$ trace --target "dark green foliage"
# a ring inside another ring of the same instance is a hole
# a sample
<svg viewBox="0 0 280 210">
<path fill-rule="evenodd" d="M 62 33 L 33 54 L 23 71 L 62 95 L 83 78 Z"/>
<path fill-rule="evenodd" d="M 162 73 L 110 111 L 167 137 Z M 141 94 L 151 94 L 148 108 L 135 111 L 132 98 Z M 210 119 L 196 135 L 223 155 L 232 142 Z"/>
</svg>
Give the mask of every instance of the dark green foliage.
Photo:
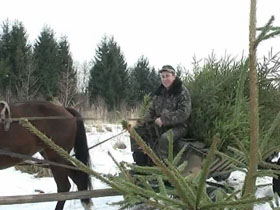
<svg viewBox="0 0 280 210">
<path fill-rule="evenodd" d="M 14 100 L 18 100 L 26 97 L 23 92 L 26 88 L 30 91 L 30 86 L 29 82 L 31 81 L 30 71 L 32 71 L 31 62 L 31 45 L 28 44 L 26 31 L 22 23 L 17 21 L 15 21 L 11 27 L 10 23 L 7 21 L 3 23 L 2 28 L 3 33 L 0 38 L 0 73 L 1 87 L 2 93 L 6 98 L 10 98 L 12 95 Z"/>
<path fill-rule="evenodd" d="M 90 76 L 88 88 L 89 98 L 92 105 L 99 97 L 103 98 L 109 109 L 113 109 L 118 107 L 122 101 L 123 101 L 127 98 L 128 90 L 128 78 L 127 65 L 124 58 L 120 48 L 114 40 L 113 37 L 111 38 L 104 37 L 98 47 L 94 61 L 94 64 L 90 71 Z"/>
<path fill-rule="evenodd" d="M 280 84 L 279 80 L 280 76 L 279 72 L 280 66 L 280 57 L 279 53 L 273 54 L 272 50 L 263 60 L 258 66 L 259 88 L 260 118 L 261 138 L 265 135 L 270 128 L 274 119 L 275 119 L 278 113 L 280 113 Z M 265 147 L 268 148 L 277 146 L 279 144 L 280 128 L 280 122 L 278 122 L 268 142 L 267 141 Z"/>
<path fill-rule="evenodd" d="M 11 66 L 9 63 L 9 52 L 10 32 L 10 25 L 8 21 L 7 21 L 2 24 L 2 34 L 0 34 L 0 79 L 1 91 L 1 95 L 5 97 L 6 94 L 5 94 L 9 87 L 9 76 L 11 73 Z"/>
<path fill-rule="evenodd" d="M 212 138 L 215 134 L 219 133 L 221 137 L 220 147 L 224 149 L 229 145 L 239 147 L 237 140 L 242 141 L 246 149 L 248 150 L 250 129 L 249 124 L 249 86 L 248 82 L 249 78 L 248 71 L 248 59 L 242 59 L 237 61 L 228 57 L 222 58 L 217 61 L 213 55 L 205 61 L 203 67 L 196 63 L 193 75 L 187 75 L 185 79 L 185 85 L 189 88 L 192 98 L 192 112 L 190 122 L 190 136 L 204 141 L 210 146 Z M 274 148 L 279 151 L 278 145 L 280 132 L 280 123 L 275 121 L 275 127 L 269 136 L 269 139 L 266 139 L 266 143 L 262 143 L 278 113 L 280 112 L 279 72 L 280 64 L 279 55 L 270 53 L 268 57 L 258 64 L 259 101 L 260 107 L 260 141 L 266 149 L 261 149 L 268 151 L 268 148 Z"/>
<path fill-rule="evenodd" d="M 190 89 L 192 100 L 192 112 L 190 122 L 190 136 L 204 141 L 207 145 L 211 144 L 213 136 L 219 133 L 221 138 L 221 141 L 219 147 L 235 144 L 235 138 L 249 140 L 245 138 L 249 131 L 248 110 L 248 94 L 243 94 L 247 92 L 248 77 L 247 72 L 248 67 L 246 62 L 243 58 L 238 62 L 228 57 L 217 60 L 213 54 L 205 61 L 205 64 L 201 67 L 196 62 L 194 70 L 194 75 L 188 75 L 185 80 L 185 85 Z"/>
<path fill-rule="evenodd" d="M 130 69 L 130 75 L 129 79 L 130 83 L 130 94 L 129 92 L 130 97 L 130 101 L 133 101 L 132 105 L 137 105 L 143 100 L 144 96 L 148 94 L 152 94 L 160 84 L 160 79 L 159 74 L 156 73 L 154 68 L 150 68 L 148 59 L 142 56 L 139 59 L 134 67 Z"/>
<path fill-rule="evenodd" d="M 144 95 L 142 102 L 139 107 L 139 111 L 138 115 L 140 118 L 144 117 L 146 113 L 147 113 L 149 108 L 151 105 L 151 95 L 147 94 L 148 95 Z"/>
<path fill-rule="evenodd" d="M 7 61 L 4 59 L 0 59 L 0 86 L 2 98 L 3 96 L 5 99 L 6 100 L 8 96 L 6 93 L 8 88 L 9 88 L 8 83 L 9 85 L 9 76 L 10 68 Z"/>
<path fill-rule="evenodd" d="M 8 22 L 3 23 L 2 30 L 3 31 L 0 37 L 0 70 L 1 92 L 4 98 L 9 101 L 24 101 L 36 98 L 38 96 L 45 99 L 51 99 L 59 94 L 61 102 L 65 105 L 69 105 L 76 91 L 77 82 L 76 71 L 73 67 L 73 61 L 69 51 L 69 45 L 65 36 L 63 37 L 59 43 L 56 42 L 53 31 L 48 28 L 44 28 L 34 46 L 34 53 L 32 56 L 32 47 L 28 43 L 26 33 L 22 23 L 16 21 L 11 27 L 10 23 Z"/>
<path fill-rule="evenodd" d="M 258 28 L 256 30 L 260 31 L 260 32 L 257 37 L 254 44 L 254 48 L 257 48 L 260 43 L 264 41 L 275 37 L 280 35 L 280 29 L 279 25 L 278 27 L 273 26 L 273 23 L 275 19 L 274 16 L 271 16 L 271 17 L 264 27 Z"/>
<path fill-rule="evenodd" d="M 60 69 L 61 72 L 74 71 L 73 66 L 73 62 L 72 57 L 70 53 L 70 48 L 69 43 L 67 39 L 64 35 L 58 43 L 58 53 Z"/>
<path fill-rule="evenodd" d="M 39 81 L 40 87 L 39 91 L 41 96 L 46 99 L 50 99 L 58 95 L 58 79 L 59 81 L 61 63 L 59 57 L 59 47 L 56 41 L 54 36 L 54 32 L 49 28 L 45 27 L 42 31 L 34 46 L 35 73 L 35 74 Z"/>
</svg>

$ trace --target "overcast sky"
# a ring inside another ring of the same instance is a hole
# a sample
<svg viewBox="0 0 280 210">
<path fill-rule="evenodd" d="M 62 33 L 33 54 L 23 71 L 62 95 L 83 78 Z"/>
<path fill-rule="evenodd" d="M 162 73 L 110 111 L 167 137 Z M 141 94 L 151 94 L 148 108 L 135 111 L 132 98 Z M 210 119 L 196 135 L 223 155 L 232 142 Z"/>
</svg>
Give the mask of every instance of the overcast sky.
<svg viewBox="0 0 280 210">
<path fill-rule="evenodd" d="M 166 63 L 174 66 L 181 65 L 189 69 L 194 55 L 198 58 L 205 58 L 213 51 L 220 57 L 226 53 L 238 57 L 243 53 L 247 55 L 248 50 L 249 10 L 250 0 L 79 0 L 50 0 L 46 1 L 40 0 L 0 0 L 0 19 L 1 23 L 8 18 L 11 21 L 18 20 L 22 22 L 29 36 L 29 42 L 35 41 L 45 25 L 53 29 L 57 39 L 66 34 L 69 41 L 73 59 L 81 63 L 92 60 L 95 55 L 96 48 L 104 35 L 114 36 L 115 41 L 119 44 L 129 66 L 133 66 L 141 55 L 148 57 L 150 64 L 157 69 Z M 257 26 L 263 26 L 273 14 L 275 17 L 275 25 L 280 26 L 280 0 L 258 0 L 257 17 Z M 280 37 L 272 41 L 268 41 L 261 45 L 258 52 L 259 57 L 265 54 L 273 46 L 274 51 L 280 50 Z"/>
</svg>

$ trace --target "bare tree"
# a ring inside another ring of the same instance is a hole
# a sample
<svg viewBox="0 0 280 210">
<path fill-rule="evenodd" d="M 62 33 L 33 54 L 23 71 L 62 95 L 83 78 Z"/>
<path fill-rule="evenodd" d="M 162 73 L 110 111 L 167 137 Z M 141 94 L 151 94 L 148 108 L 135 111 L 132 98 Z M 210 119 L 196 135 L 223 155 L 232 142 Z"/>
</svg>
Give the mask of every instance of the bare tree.
<svg viewBox="0 0 280 210">
<path fill-rule="evenodd" d="M 89 79 L 89 73 L 90 67 L 89 63 L 85 61 L 80 67 L 78 73 L 78 88 L 79 92 L 84 93 L 88 92 L 87 91 L 87 89 L 86 91 L 88 85 Z"/>
</svg>

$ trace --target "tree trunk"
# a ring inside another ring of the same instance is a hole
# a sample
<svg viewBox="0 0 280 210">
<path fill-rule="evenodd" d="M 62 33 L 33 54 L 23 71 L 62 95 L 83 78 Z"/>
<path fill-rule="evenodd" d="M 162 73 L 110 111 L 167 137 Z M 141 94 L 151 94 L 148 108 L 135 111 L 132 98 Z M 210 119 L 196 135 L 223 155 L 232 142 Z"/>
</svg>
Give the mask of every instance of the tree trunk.
<svg viewBox="0 0 280 210">
<path fill-rule="evenodd" d="M 259 126 L 259 118 L 258 113 L 259 115 L 258 104 L 258 88 L 257 81 L 256 58 L 256 48 L 255 44 L 256 36 L 256 0 L 251 0 L 250 15 L 249 50 L 249 60 L 250 82 L 250 149 L 249 166 L 248 173 L 246 177 L 244 192 L 244 196 L 255 193 L 256 173 L 259 160 L 258 153 Z M 249 209 L 253 209 L 253 205 L 247 208 Z"/>
</svg>

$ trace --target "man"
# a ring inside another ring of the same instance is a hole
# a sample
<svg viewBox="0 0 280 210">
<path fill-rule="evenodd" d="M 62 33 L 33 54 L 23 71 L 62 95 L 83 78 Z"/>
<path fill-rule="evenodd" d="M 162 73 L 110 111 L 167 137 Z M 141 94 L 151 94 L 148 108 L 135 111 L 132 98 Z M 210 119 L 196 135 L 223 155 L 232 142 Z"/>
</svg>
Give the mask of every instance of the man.
<svg viewBox="0 0 280 210">
<path fill-rule="evenodd" d="M 171 131 L 173 142 L 187 135 L 187 121 L 191 112 L 191 98 L 188 89 L 183 85 L 181 80 L 176 75 L 175 69 L 169 65 L 164 65 L 160 71 L 161 83 L 160 87 L 156 90 L 155 95 L 152 100 L 152 104 L 148 111 L 147 115 L 145 116 L 143 124 L 135 128 L 136 131 L 143 139 L 155 152 L 162 160 L 168 157 L 168 147 L 169 145 L 168 140 Z M 131 145 L 134 160 L 137 165 L 152 165 L 151 161 L 148 157 L 138 146 L 132 138 Z"/>
</svg>

